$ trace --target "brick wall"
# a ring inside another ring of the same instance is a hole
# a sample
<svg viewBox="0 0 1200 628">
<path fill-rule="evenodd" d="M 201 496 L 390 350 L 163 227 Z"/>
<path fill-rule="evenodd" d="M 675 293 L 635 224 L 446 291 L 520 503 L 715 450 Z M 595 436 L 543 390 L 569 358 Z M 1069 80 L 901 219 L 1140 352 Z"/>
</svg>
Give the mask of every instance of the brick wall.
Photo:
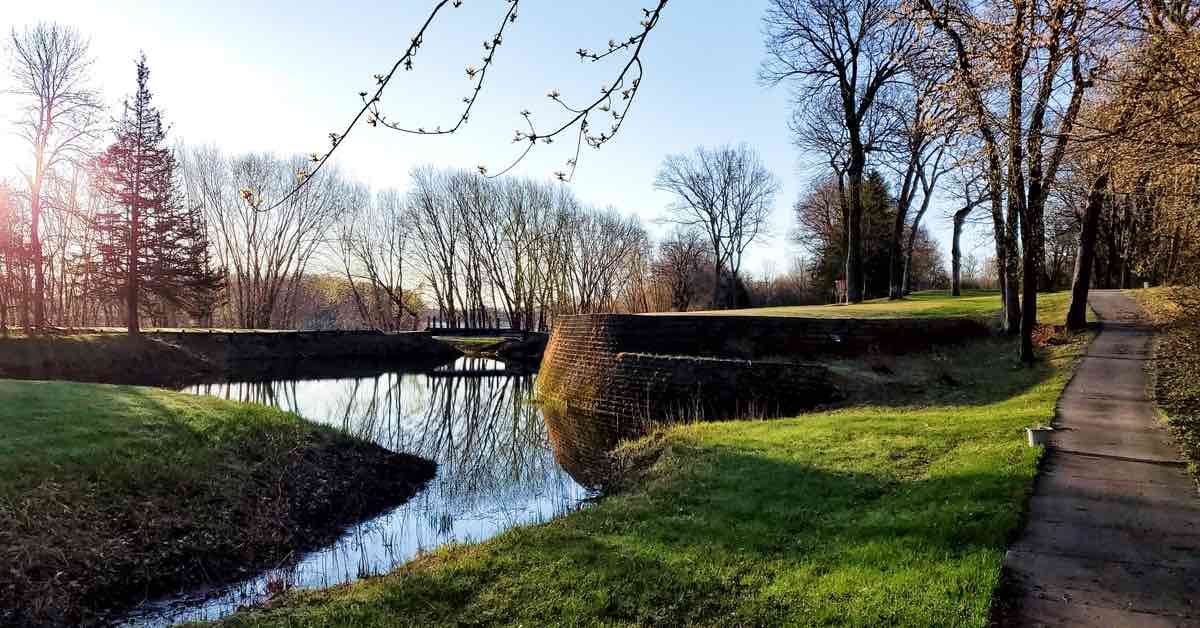
<svg viewBox="0 0 1200 628">
<path fill-rule="evenodd" d="M 988 335 L 987 326 L 970 319 L 822 319 L 767 317 L 588 315 L 557 319 L 537 380 L 539 396 L 589 414 L 625 419 L 724 418 L 790 414 L 831 401 L 839 395 L 835 380 L 823 365 L 803 362 L 828 355 L 849 356 L 871 353 L 903 353 Z"/>
</svg>

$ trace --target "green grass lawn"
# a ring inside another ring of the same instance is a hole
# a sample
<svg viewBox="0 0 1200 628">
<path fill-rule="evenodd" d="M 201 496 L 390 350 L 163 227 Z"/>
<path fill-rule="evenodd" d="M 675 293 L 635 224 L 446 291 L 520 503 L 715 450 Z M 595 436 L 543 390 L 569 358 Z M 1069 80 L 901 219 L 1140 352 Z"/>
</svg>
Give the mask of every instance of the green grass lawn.
<svg viewBox="0 0 1200 628">
<path fill-rule="evenodd" d="M 954 383 L 914 385 L 905 403 L 855 406 L 780 420 L 703 423 L 669 428 L 618 449 L 617 459 L 642 461 L 625 491 L 543 525 L 516 528 L 487 542 L 444 548 L 422 557 L 388 575 L 328 590 L 292 592 L 268 607 L 226 618 L 224 626 L 369 626 L 496 625 L 519 626 L 753 626 L 798 625 L 985 626 L 1006 545 L 1019 524 L 1041 450 L 1025 447 L 1023 427 L 1047 423 L 1087 336 L 1075 336 L 1069 342 L 1040 349 L 1043 359 L 1034 369 L 1014 366 L 1013 339 L 991 339 L 925 356 L 940 375 L 952 374 Z M 991 295 L 978 305 L 945 303 L 922 294 L 912 301 L 935 311 L 970 311 L 996 307 Z M 1039 307 L 1046 322 L 1061 323 L 1068 294 L 1044 296 Z"/>
<path fill-rule="evenodd" d="M 0 380 L 0 566 L 0 624 L 31 622 L 55 625 L 87 621 L 97 610 L 175 584 L 194 582 L 198 577 L 279 558 L 302 545 L 320 540 L 340 508 L 350 513 L 357 501 L 339 495 L 386 476 L 392 454 L 275 409 L 149 388 L 56 382 Z M 338 465 L 322 466 L 332 451 L 344 457 Z M 331 476 L 314 482 L 324 472 Z"/>
<path fill-rule="evenodd" d="M 445 336 L 432 336 L 437 340 L 447 343 L 457 348 L 465 353 L 482 352 L 497 348 L 508 339 L 501 337 Z"/>
<path fill-rule="evenodd" d="M 151 465 L 156 475 L 180 471 L 191 473 L 195 467 L 212 463 L 237 464 L 232 460 L 220 460 L 220 451 L 237 443 L 257 443 L 265 432 L 280 440 L 295 440 L 318 429 L 293 415 L 256 406 L 150 388 L 33 381 L 0 380 L 0 430 L 6 437 L 0 441 L 0 495 L 10 495 L 47 480 L 102 476 L 107 481 L 137 481 L 137 476 Z"/>
<path fill-rule="evenodd" d="M 977 317 L 993 315 L 1001 309 L 999 291 L 983 290 L 964 290 L 962 296 L 957 298 L 951 296 L 949 291 L 930 291 L 916 292 L 901 300 L 877 299 L 851 305 L 789 306 L 691 312 L 685 314 L 749 316 L 777 316 L 839 318 L 911 318 L 934 317 Z M 1053 300 L 1061 297 L 1047 295 Z"/>
</svg>

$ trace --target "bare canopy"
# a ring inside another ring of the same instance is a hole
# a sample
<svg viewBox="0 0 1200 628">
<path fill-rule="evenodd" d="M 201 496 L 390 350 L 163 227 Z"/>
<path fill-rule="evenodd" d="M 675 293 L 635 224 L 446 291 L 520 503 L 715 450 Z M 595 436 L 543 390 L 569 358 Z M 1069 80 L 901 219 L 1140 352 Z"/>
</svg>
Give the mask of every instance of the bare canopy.
<svg viewBox="0 0 1200 628">
<path fill-rule="evenodd" d="M 672 194 L 676 200 L 669 206 L 665 221 L 687 229 L 697 229 L 707 236 L 714 267 L 713 307 L 719 307 L 722 272 L 728 271 L 735 287 L 744 252 L 753 241 L 768 230 L 770 214 L 779 186 L 778 180 L 765 166 L 757 152 L 745 144 L 714 148 L 698 147 L 690 154 L 671 155 L 664 159 L 656 179 L 655 188 Z"/>
<path fill-rule="evenodd" d="M 32 297 L 34 327 L 45 325 L 45 275 L 42 246 L 42 218 L 46 184 L 60 166 L 81 159 L 96 136 L 98 116 L 101 106 L 98 94 L 90 85 L 90 59 L 87 42 L 74 29 L 53 23 L 41 23 L 23 31 L 11 30 L 9 46 L 11 91 L 21 102 L 16 128 L 17 135 L 29 145 L 32 153 L 32 168 L 23 171 L 30 207 L 30 249 L 35 283 Z"/>
<path fill-rule="evenodd" d="M 788 82 L 793 86 L 798 118 L 792 122 L 802 145 L 811 141 L 812 134 L 824 139 L 817 143 L 836 146 L 835 168 L 846 176 L 847 291 L 850 302 L 863 300 L 865 273 L 863 263 L 862 192 L 868 154 L 872 151 L 876 128 L 880 123 L 880 102 L 920 46 L 915 29 L 895 18 L 896 3 L 892 0 L 772 0 L 764 20 L 767 54 L 759 78 L 771 85 Z M 840 128 L 845 132 L 827 133 Z"/>
</svg>

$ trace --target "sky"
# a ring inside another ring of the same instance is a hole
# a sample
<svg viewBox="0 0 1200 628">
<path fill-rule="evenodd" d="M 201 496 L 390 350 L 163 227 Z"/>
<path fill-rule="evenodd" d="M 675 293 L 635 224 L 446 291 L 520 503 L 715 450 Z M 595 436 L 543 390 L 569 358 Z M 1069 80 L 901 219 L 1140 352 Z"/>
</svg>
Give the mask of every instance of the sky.
<svg viewBox="0 0 1200 628">
<path fill-rule="evenodd" d="M 373 74 L 387 72 L 429 12 L 433 0 L 402 0 L 385 4 L 363 0 L 266 2 L 215 0 L 202 2 L 109 0 L 98 2 L 6 0 L 0 21 L 2 33 L 44 20 L 72 25 L 90 40 L 95 82 L 114 111 L 135 84 L 134 59 L 144 51 L 151 71 L 150 86 L 176 140 L 195 145 L 215 145 L 228 153 L 269 152 L 281 155 L 324 151 L 331 131 L 340 131 L 361 105 L 357 93 L 374 88 Z M 697 147 L 745 142 L 755 148 L 782 183 L 773 214 L 772 235 L 749 250 L 744 269 L 784 271 L 799 249 L 789 241 L 792 205 L 805 187 L 817 160 L 793 147 L 787 125 L 791 108 L 788 88 L 761 86 L 756 75 L 764 54 L 760 22 L 768 0 L 672 0 L 644 50 L 645 75 L 637 100 L 618 137 L 599 150 L 584 148 L 572 187 L 584 202 L 639 215 L 653 236 L 662 236 L 669 228 L 658 223 L 672 197 L 652 188 L 662 158 Z M 509 30 L 469 124 L 457 136 L 419 137 L 363 126 L 346 138 L 331 163 L 347 176 L 378 188 L 406 189 L 410 168 L 421 165 L 473 168 L 482 163 L 495 173 L 514 159 L 522 146 L 512 143 L 513 131 L 524 126 L 519 112 L 526 108 L 546 128 L 562 114 L 545 94 L 556 89 L 569 103 L 591 99 L 618 73 L 622 59 L 582 64 L 573 51 L 581 47 L 596 49 L 640 31 L 641 9 L 651 0 L 523 0 L 518 21 Z M 394 79 L 382 99 L 387 118 L 429 128 L 452 125 L 471 86 L 464 69 L 481 65 L 482 43 L 491 38 L 508 4 L 500 0 L 465 0 L 462 7 L 445 11 L 427 33 L 413 70 Z M 565 139 L 536 149 L 512 174 L 547 179 L 573 156 L 574 143 Z M 29 152 L 7 132 L 0 134 L 0 177 L 12 176 Z M 950 227 L 943 208 L 934 206 L 925 220 L 949 258 Z M 12 96 L 0 96 L 0 112 L 13 112 Z M 968 252 L 976 244 L 969 237 L 963 242 Z M 6 87 L 7 73 L 0 77 L 0 92 Z"/>
</svg>

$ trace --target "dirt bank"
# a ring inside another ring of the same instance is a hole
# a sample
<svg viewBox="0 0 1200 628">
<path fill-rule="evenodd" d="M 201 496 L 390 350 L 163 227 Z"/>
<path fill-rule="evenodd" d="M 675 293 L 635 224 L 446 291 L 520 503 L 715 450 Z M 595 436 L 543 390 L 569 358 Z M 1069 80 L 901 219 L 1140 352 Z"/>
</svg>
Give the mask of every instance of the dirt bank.
<svg viewBox="0 0 1200 628">
<path fill-rule="evenodd" d="M 462 354 L 457 349 L 424 333 L 400 333 L 392 334 L 373 331 L 247 331 L 223 332 L 185 331 L 181 332 L 157 331 L 149 336 L 204 356 L 218 365 L 228 368 L 251 362 L 276 360 L 295 361 L 318 360 L 450 360 Z"/>
<path fill-rule="evenodd" d="M 219 366 L 203 355 L 152 337 L 133 338 L 114 334 L 22 337 L 0 339 L 0 378 L 74 381 L 125 384 L 140 384 L 168 386 L 218 372 Z"/>
</svg>

